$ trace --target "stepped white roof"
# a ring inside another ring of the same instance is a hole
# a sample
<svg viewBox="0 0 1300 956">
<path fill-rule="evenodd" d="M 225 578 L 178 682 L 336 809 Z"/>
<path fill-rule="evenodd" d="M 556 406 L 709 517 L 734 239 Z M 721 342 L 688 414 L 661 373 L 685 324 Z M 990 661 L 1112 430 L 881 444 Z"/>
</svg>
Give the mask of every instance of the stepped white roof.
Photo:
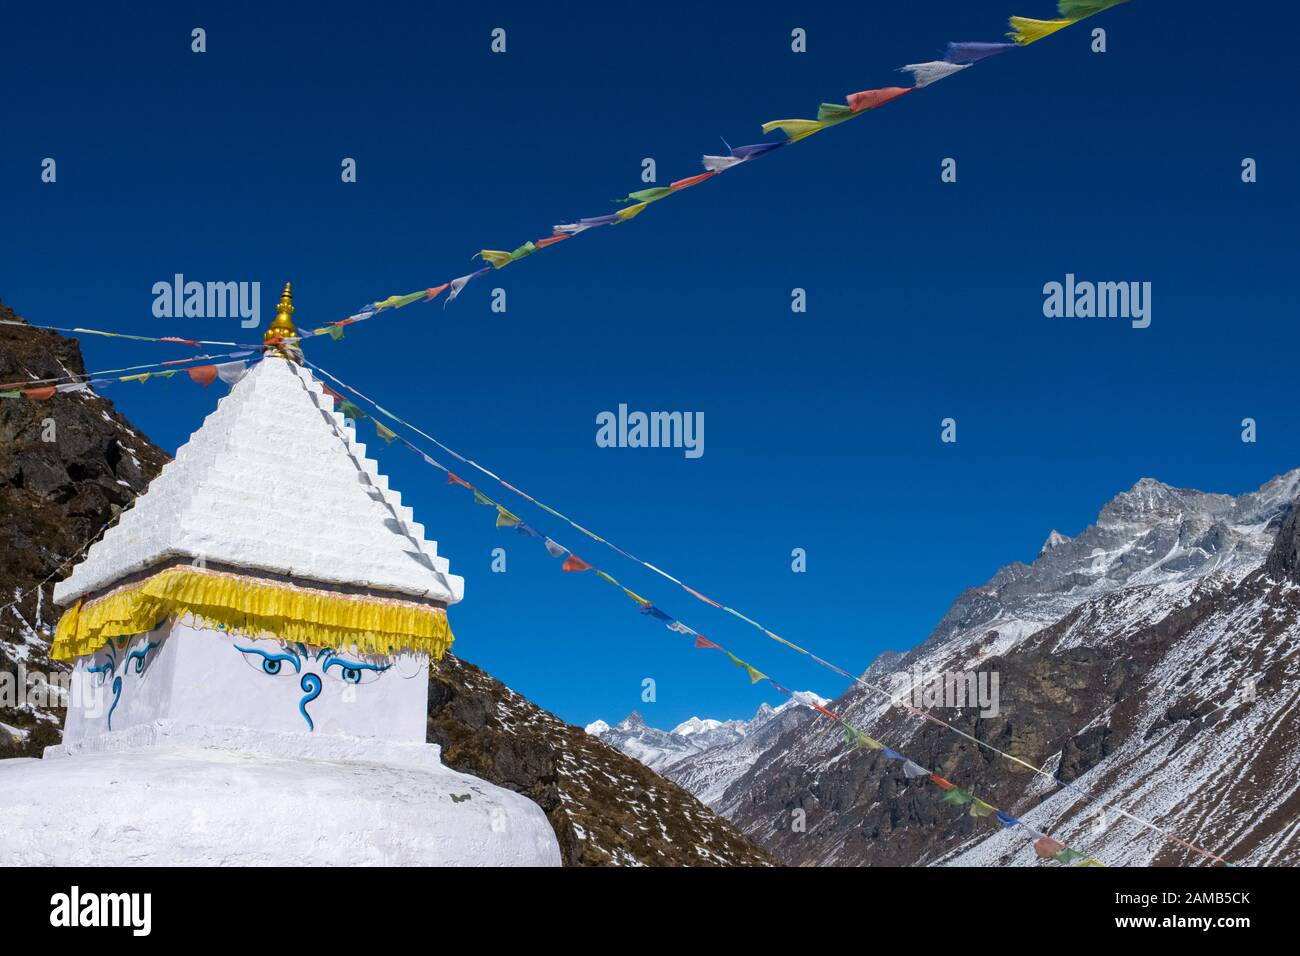
<svg viewBox="0 0 1300 956">
<path fill-rule="evenodd" d="M 463 578 L 449 574 L 448 564 L 378 470 L 310 371 L 284 358 L 268 357 L 251 368 L 132 506 L 54 590 L 54 600 L 62 606 L 110 587 L 125 577 L 166 564 L 202 558 L 209 566 L 291 578 L 302 583 L 334 584 L 452 604 L 463 598 Z"/>
</svg>

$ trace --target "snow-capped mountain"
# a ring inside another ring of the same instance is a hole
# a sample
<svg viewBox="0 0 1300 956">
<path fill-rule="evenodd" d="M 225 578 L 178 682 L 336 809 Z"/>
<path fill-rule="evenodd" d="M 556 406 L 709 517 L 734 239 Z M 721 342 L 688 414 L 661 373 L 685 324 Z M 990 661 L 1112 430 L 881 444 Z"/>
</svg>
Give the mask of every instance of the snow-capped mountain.
<svg viewBox="0 0 1300 956">
<path fill-rule="evenodd" d="M 774 708 L 764 702 L 750 721 L 691 718 L 667 732 L 649 726 L 636 710 L 613 728 L 601 719 L 587 726 L 587 732 L 631 756 L 684 787 L 715 810 L 733 780 L 750 769 L 780 734 L 807 720 L 811 712 L 807 703 L 827 704 L 827 700 L 809 692 L 796 692 L 793 698 Z"/>
<path fill-rule="evenodd" d="M 1239 497 L 1177 489 L 1146 478 L 1105 505 L 1096 523 L 1072 539 L 1053 531 L 1033 564 L 1008 564 L 986 584 L 961 594 L 927 641 L 905 654 L 883 654 L 863 675 L 872 684 L 918 665 L 923 671 L 984 670 L 1000 675 L 1000 712 L 983 718 L 974 709 L 939 708 L 939 714 L 971 734 L 1053 773 L 1049 781 L 896 707 L 858 685 L 830 706 L 858 727 L 988 800 L 1108 863 L 1205 862 L 1203 858 L 1112 811 L 1106 815 L 1059 784 L 1063 780 L 1236 862 L 1300 863 L 1295 819 L 1299 810 L 1300 727 L 1294 714 L 1300 673 L 1300 540 L 1294 503 L 1300 492 L 1300 469 Z M 1036 860 L 1021 832 L 1001 829 L 942 803 L 935 786 L 907 778 L 876 751 L 854 749 L 819 715 L 781 735 L 719 798 L 705 784 L 685 784 L 788 863 L 1028 863 Z M 790 828 L 794 809 L 804 810 L 806 833 Z"/>
</svg>

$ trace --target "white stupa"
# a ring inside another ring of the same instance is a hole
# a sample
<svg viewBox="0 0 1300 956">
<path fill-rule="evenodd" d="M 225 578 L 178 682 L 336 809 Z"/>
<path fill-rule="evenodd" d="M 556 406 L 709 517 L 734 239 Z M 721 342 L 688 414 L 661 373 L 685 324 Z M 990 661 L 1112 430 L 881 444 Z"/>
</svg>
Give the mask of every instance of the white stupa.
<svg viewBox="0 0 1300 956">
<path fill-rule="evenodd" d="M 0 761 L 0 865 L 559 865 L 558 842 L 540 807 L 519 795 L 442 766 L 439 747 L 425 742 L 429 659 L 438 659 L 453 641 L 445 610 L 463 597 L 463 586 L 369 458 L 321 385 L 296 361 L 290 289 L 286 286 L 264 359 L 252 367 L 142 495 L 53 592 L 64 608 L 51 656 L 74 660 L 74 682 L 61 745 L 47 749 L 44 758 Z"/>
</svg>

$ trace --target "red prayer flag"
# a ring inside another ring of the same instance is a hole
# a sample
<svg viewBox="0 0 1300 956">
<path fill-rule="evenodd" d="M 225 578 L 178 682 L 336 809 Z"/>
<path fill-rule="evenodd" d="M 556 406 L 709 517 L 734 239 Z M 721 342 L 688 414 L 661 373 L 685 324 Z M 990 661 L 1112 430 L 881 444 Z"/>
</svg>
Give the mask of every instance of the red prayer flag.
<svg viewBox="0 0 1300 956">
<path fill-rule="evenodd" d="M 670 183 L 670 189 L 675 191 L 693 186 L 715 175 L 717 171 L 711 171 L 693 176 Z"/>
<path fill-rule="evenodd" d="M 56 394 L 56 386 L 45 386 L 41 387 L 31 388 L 23 390 L 23 394 L 28 398 L 34 400 L 46 400 L 52 397 Z"/>
<path fill-rule="evenodd" d="M 942 777 L 936 774 L 930 774 L 929 779 L 944 790 L 950 790 L 955 788 L 954 784 Z"/>
<path fill-rule="evenodd" d="M 883 89 L 869 90 L 851 94 L 846 97 L 847 104 L 855 112 L 876 108 L 894 99 L 911 91 L 910 88 L 889 87 Z"/>
<path fill-rule="evenodd" d="M 571 552 L 562 566 L 562 571 L 571 572 L 583 571 L 591 569 L 591 566 Z"/>
<path fill-rule="evenodd" d="M 838 715 L 832 712 L 820 705 L 814 703 L 812 706 L 819 711 L 836 720 L 841 719 Z"/>
<path fill-rule="evenodd" d="M 467 482 L 454 474 L 448 471 L 448 484 L 457 484 L 463 486 L 472 490 L 472 486 Z"/>
<path fill-rule="evenodd" d="M 1034 851 L 1039 858 L 1046 859 L 1050 859 L 1066 847 L 1064 844 L 1049 837 L 1045 836 L 1033 844 Z"/>
<path fill-rule="evenodd" d="M 197 347 L 201 344 L 196 341 L 177 337 L 169 337 L 161 337 L 158 341 L 185 344 Z"/>
<path fill-rule="evenodd" d="M 429 288 L 426 292 L 424 301 L 430 301 L 434 299 L 443 291 L 448 288 L 449 283 L 445 283 L 440 286 Z"/>
<path fill-rule="evenodd" d="M 701 635 L 697 635 L 694 645 L 695 648 L 708 649 L 720 649 L 718 646 Z"/>
<path fill-rule="evenodd" d="M 544 248 L 548 246 L 570 238 L 569 234 L 559 233 L 543 239 L 539 240 L 534 243 L 535 247 L 539 249 Z"/>
<path fill-rule="evenodd" d="M 215 365 L 205 365 L 188 368 L 187 371 L 191 379 L 205 387 L 211 384 L 217 377 L 217 369 Z"/>
</svg>

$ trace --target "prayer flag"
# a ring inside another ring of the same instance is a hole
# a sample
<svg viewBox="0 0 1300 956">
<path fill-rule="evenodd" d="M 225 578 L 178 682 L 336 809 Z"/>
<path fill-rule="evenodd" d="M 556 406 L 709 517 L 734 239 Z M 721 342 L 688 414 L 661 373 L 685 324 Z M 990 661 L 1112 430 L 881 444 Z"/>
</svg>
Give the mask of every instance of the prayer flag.
<svg viewBox="0 0 1300 956">
<path fill-rule="evenodd" d="M 670 195 L 673 190 L 671 186 L 669 187 L 654 187 L 645 189 L 630 193 L 625 198 L 615 201 L 622 203 L 628 202 L 643 203 L 653 202 Z"/>
<path fill-rule="evenodd" d="M 969 812 L 972 817 L 986 817 L 996 813 L 996 808 L 982 800 L 977 798 L 972 801 Z"/>
<path fill-rule="evenodd" d="M 906 65 L 900 68 L 901 71 L 907 71 L 913 74 L 915 88 L 922 88 L 964 69 L 968 68 L 970 64 L 951 63 L 946 61 L 930 61 L 923 63 Z"/>
<path fill-rule="evenodd" d="M 1045 835 L 1032 845 L 1037 856 L 1042 859 L 1048 859 L 1052 858 L 1063 849 L 1065 849 L 1065 845 Z"/>
<path fill-rule="evenodd" d="M 766 679 L 766 676 L 744 661 L 729 652 L 725 652 L 735 667 L 745 670 L 748 674 L 752 683 L 756 683 L 760 680 Z"/>
<path fill-rule="evenodd" d="M 846 102 L 855 113 L 876 108 L 911 91 L 910 88 L 889 87 L 885 88 L 863 91 L 851 94 L 846 97 Z"/>
<path fill-rule="evenodd" d="M 623 589 L 628 596 L 639 604 L 646 605 L 650 603 L 648 600 L 626 588 Z"/>
<path fill-rule="evenodd" d="M 953 786 L 953 788 L 947 791 L 942 799 L 946 803 L 959 806 L 970 803 L 974 798 L 969 792 L 962 788 Z"/>
<path fill-rule="evenodd" d="M 1058 11 L 1061 16 L 1077 20 L 1100 12 L 1125 0 L 1058 0 Z"/>
<path fill-rule="evenodd" d="M 885 757 L 890 760 L 906 760 L 907 758 L 902 754 L 890 748 L 886 747 L 883 750 Z"/>
<path fill-rule="evenodd" d="M 47 400 L 55 395 L 57 390 L 53 385 L 23 389 L 22 394 L 29 399 L 38 401 Z"/>
<path fill-rule="evenodd" d="M 679 621 L 674 620 L 665 625 L 671 630 L 686 635 L 692 635 L 696 633 L 690 627 L 685 625 Z"/>
<path fill-rule="evenodd" d="M 544 537 L 541 533 L 523 521 L 519 521 L 516 527 L 517 532 L 528 537 L 539 538 Z"/>
<path fill-rule="evenodd" d="M 638 215 L 648 206 L 648 202 L 642 202 L 635 205 L 627 207 L 616 214 L 617 220 L 620 222 L 628 220 Z"/>
<path fill-rule="evenodd" d="M 995 815 L 997 819 L 1004 827 L 1009 828 L 1019 825 L 1020 821 L 1016 818 L 1002 811 L 996 811 Z"/>
<path fill-rule="evenodd" d="M 796 142 L 825 128 L 825 124 L 817 120 L 799 119 L 785 119 L 766 122 L 762 126 L 763 133 L 769 133 L 776 129 L 782 130 L 788 136 L 788 142 Z"/>
<path fill-rule="evenodd" d="M 540 249 L 565 240 L 571 237 L 563 233 L 558 233 L 546 238 L 539 240 L 535 243 L 536 248 Z"/>
<path fill-rule="evenodd" d="M 377 420 L 374 421 L 378 436 L 387 443 L 390 443 L 397 438 L 396 434 Z"/>
<path fill-rule="evenodd" d="M 694 644 L 694 648 L 705 649 L 720 649 L 717 645 L 710 641 L 702 635 L 697 635 Z"/>
<path fill-rule="evenodd" d="M 122 376 L 119 380 L 124 382 L 131 381 L 138 381 L 141 383 L 146 383 L 151 376 L 151 373 L 142 373 L 126 376 Z"/>
<path fill-rule="evenodd" d="M 532 241 L 528 241 L 510 253 L 511 261 L 516 261 L 525 257 L 536 251 L 537 247 Z"/>
<path fill-rule="evenodd" d="M 340 405 L 338 411 L 342 414 L 345 419 L 350 419 L 354 421 L 358 421 L 367 417 L 365 412 L 349 400 L 344 399 Z"/>
<path fill-rule="evenodd" d="M 393 295 L 382 301 L 374 303 L 375 307 L 380 310 L 387 308 L 399 308 L 424 298 L 427 294 L 427 289 L 417 292 L 405 295 Z"/>
<path fill-rule="evenodd" d="M 1085 859 L 1085 855 L 1082 853 L 1067 847 L 1053 856 L 1054 861 L 1067 865 L 1077 860 Z"/>
<path fill-rule="evenodd" d="M 909 759 L 905 761 L 903 769 L 905 776 L 909 779 L 917 779 L 924 778 L 929 776 L 929 771 L 913 761 Z"/>
<path fill-rule="evenodd" d="M 1012 43 L 988 42 L 949 42 L 945 57 L 946 62 L 957 64 L 972 64 L 987 58 L 1015 48 L 1016 44 Z"/>
<path fill-rule="evenodd" d="M 497 509 L 498 514 L 496 521 L 496 527 L 513 527 L 519 524 L 521 520 L 498 504 Z"/>
<path fill-rule="evenodd" d="M 191 379 L 205 387 L 211 384 L 217 378 L 217 368 L 213 365 L 194 366 L 186 370 Z"/>
<path fill-rule="evenodd" d="M 434 299 L 449 287 L 449 283 L 442 283 L 444 284 L 427 289 L 424 295 L 425 301 L 431 301 Z"/>
<path fill-rule="evenodd" d="M 548 537 L 545 540 L 544 544 L 550 555 L 554 558 L 560 558 L 566 554 L 567 550 Z"/>
<path fill-rule="evenodd" d="M 1016 16 L 1012 16 L 1009 22 L 1012 29 L 1007 35 L 1018 45 L 1028 45 L 1074 23 L 1073 19 L 1040 20 Z"/>
<path fill-rule="evenodd" d="M 592 567 L 575 554 L 570 553 L 568 557 L 562 565 L 562 571 L 569 572 L 578 572 L 588 570 Z"/>
<path fill-rule="evenodd" d="M 936 774 L 930 774 L 930 780 L 942 789 L 945 790 L 950 790 L 956 786 L 945 778 Z"/>
<path fill-rule="evenodd" d="M 823 103 L 819 106 L 817 119 L 822 122 L 828 124 L 838 123 L 857 115 L 852 107 L 843 104 Z"/>
<path fill-rule="evenodd" d="M 711 171 L 678 180 L 670 184 L 670 190 L 675 192 L 698 184 L 717 174 Z"/>
<path fill-rule="evenodd" d="M 484 249 L 475 254 L 491 264 L 493 268 L 500 268 L 508 264 L 512 261 L 511 253 L 504 251 Z"/>
<path fill-rule="evenodd" d="M 454 474 L 448 471 L 448 484 L 457 484 L 470 489 L 473 490 L 471 485 L 466 481 Z"/>
<path fill-rule="evenodd" d="M 247 373 L 247 363 L 243 361 L 238 361 L 220 364 L 215 366 L 218 377 L 226 384 L 233 387 Z"/>
<path fill-rule="evenodd" d="M 674 620 L 671 616 L 651 604 L 648 603 L 640 605 L 639 612 L 647 615 L 657 620 L 668 622 Z"/>
<path fill-rule="evenodd" d="M 473 493 L 475 503 L 481 505 L 496 507 L 495 503 L 476 489 L 474 488 Z"/>
</svg>

